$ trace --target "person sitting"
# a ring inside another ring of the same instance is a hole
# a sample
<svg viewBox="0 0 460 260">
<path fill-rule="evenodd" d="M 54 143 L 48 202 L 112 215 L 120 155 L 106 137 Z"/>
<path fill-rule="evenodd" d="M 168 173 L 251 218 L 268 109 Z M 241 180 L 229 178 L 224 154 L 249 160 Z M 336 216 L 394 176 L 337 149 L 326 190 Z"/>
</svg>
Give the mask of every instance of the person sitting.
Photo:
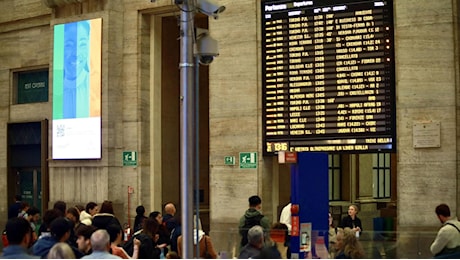
<svg viewBox="0 0 460 260">
<path fill-rule="evenodd" d="M 72 249 L 69 245 L 69 244 L 62 242 L 58 242 L 60 243 L 56 243 L 50 250 L 47 256 L 48 259 L 74 259 L 76 258 L 74 253 Z"/>
<path fill-rule="evenodd" d="M 336 259 L 355 259 L 364 258 L 365 254 L 362 246 L 356 236 L 355 232 L 359 232 L 352 229 L 348 227 L 343 228 L 345 229 L 339 229 L 336 236 Z"/>
<path fill-rule="evenodd" d="M 107 230 L 103 229 L 99 229 L 94 232 L 91 236 L 91 243 L 93 251 L 90 255 L 85 255 L 87 256 L 82 257 L 82 259 L 122 259 L 118 256 L 112 255 L 109 251 L 111 246 L 110 245 L 110 238 L 108 233 Z"/>
<path fill-rule="evenodd" d="M 0 258 L 19 259 L 25 259 L 40 258 L 35 256 L 28 254 L 27 250 L 31 242 L 32 238 L 32 231 L 29 222 L 23 218 L 19 217 L 15 217 L 8 220 L 6 226 L 6 233 L 9 244 L 7 247 L 3 248 L 3 254 Z"/>
<path fill-rule="evenodd" d="M 261 251 L 264 246 L 264 230 L 261 226 L 257 225 L 254 226 L 248 230 L 248 234 L 247 236 L 248 242 L 241 250 L 238 258 L 242 259 L 246 258 L 255 258 L 259 256 Z"/>
</svg>

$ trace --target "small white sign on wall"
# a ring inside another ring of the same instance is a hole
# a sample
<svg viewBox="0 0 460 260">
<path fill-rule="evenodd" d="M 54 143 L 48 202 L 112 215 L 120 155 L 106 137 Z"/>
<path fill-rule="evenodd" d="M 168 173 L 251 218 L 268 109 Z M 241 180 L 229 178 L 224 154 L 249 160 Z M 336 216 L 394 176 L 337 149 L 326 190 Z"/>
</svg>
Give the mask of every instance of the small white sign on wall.
<svg viewBox="0 0 460 260">
<path fill-rule="evenodd" d="M 431 121 L 427 122 L 417 122 L 413 124 L 413 148 L 437 148 L 441 147 L 440 128 L 440 122 L 436 121 Z"/>
</svg>

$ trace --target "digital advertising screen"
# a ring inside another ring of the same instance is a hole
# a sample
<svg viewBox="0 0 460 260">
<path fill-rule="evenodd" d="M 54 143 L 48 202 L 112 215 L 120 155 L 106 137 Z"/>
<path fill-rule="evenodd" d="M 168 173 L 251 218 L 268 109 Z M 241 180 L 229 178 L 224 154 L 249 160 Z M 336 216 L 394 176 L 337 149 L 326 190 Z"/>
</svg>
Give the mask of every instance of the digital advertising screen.
<svg viewBox="0 0 460 260">
<path fill-rule="evenodd" d="M 394 30 L 393 15 L 393 1 L 363 0 L 359 1 L 339 0 L 314 0 L 306 1 L 266 0 L 261 2 L 263 109 L 263 136 L 264 154 L 271 155 L 281 151 L 345 153 L 385 152 L 395 151 L 396 141 Z"/>
<path fill-rule="evenodd" d="M 52 159 L 101 159 L 101 74 L 102 18 L 101 18 L 54 25 L 53 86 L 52 155 Z"/>
</svg>

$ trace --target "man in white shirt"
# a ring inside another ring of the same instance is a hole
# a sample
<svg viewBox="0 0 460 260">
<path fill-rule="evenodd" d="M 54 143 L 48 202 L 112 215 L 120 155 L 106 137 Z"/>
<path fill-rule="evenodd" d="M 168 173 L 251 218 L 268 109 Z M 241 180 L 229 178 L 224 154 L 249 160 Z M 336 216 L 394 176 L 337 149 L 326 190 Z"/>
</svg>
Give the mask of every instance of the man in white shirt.
<svg viewBox="0 0 460 260">
<path fill-rule="evenodd" d="M 460 258 L 460 222 L 455 218 L 451 218 L 450 214 L 450 210 L 447 204 L 441 204 L 437 206 L 435 211 L 438 218 L 443 225 L 438 232 L 437 236 L 434 241 L 430 247 L 430 249 L 435 258 Z"/>
<path fill-rule="evenodd" d="M 288 233 L 290 236 L 291 232 L 291 203 L 289 203 L 282 209 L 279 222 L 286 225 L 288 228 Z"/>
<path fill-rule="evenodd" d="M 286 239 L 285 246 L 289 247 L 288 248 L 287 251 L 287 257 L 290 258 L 290 245 L 291 227 L 291 202 L 290 202 L 282 209 L 279 222 L 286 225 L 288 229 L 288 235 Z"/>
</svg>

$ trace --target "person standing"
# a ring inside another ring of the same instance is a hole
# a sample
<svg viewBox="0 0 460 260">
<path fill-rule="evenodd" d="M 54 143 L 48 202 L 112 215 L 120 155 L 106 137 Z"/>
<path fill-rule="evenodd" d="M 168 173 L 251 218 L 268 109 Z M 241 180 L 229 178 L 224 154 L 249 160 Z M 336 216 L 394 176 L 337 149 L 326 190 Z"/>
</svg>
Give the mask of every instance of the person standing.
<svg viewBox="0 0 460 260">
<path fill-rule="evenodd" d="M 28 220 L 32 229 L 33 242 L 34 242 L 38 239 L 38 235 L 37 234 L 38 230 L 36 226 L 40 218 L 40 211 L 37 207 L 31 206 L 27 211 L 27 216 L 26 220 Z"/>
<path fill-rule="evenodd" d="M 137 232 L 138 230 L 142 229 L 142 225 L 144 220 L 148 217 L 145 216 L 145 207 L 141 205 L 140 205 L 136 207 L 136 214 L 133 229 L 133 233 Z"/>
<path fill-rule="evenodd" d="M 99 208 L 96 202 L 90 202 L 86 204 L 85 210 L 82 210 L 80 213 L 80 222 L 86 225 L 92 225 L 92 220 L 93 216 L 99 212 Z"/>
<path fill-rule="evenodd" d="M 334 227 L 332 214 L 330 212 L 329 215 L 328 219 L 329 225 L 328 235 L 329 241 L 329 258 L 335 258 L 336 251 L 335 246 L 335 245 L 337 241 L 336 237 L 337 235 L 336 228 Z"/>
<path fill-rule="evenodd" d="M 122 259 L 118 256 L 112 255 L 110 252 L 111 245 L 110 241 L 110 237 L 106 229 L 99 229 L 94 232 L 91 236 L 91 243 L 93 252 L 89 255 L 83 256 L 82 259 Z"/>
<path fill-rule="evenodd" d="M 3 254 L 0 258 L 15 259 L 19 259 L 40 258 L 35 256 L 29 255 L 27 252 L 29 246 L 32 240 L 32 231 L 29 222 L 25 219 L 20 217 L 16 217 L 8 220 L 6 227 L 7 236 L 9 243 L 8 247 L 3 248 Z"/>
<path fill-rule="evenodd" d="M 196 215 L 194 216 L 193 243 L 193 255 L 198 258 L 213 259 L 217 259 L 217 253 L 215 252 L 213 244 L 210 236 L 206 235 L 202 228 L 201 219 L 198 220 L 198 230 L 196 227 Z M 183 238 L 181 234 L 178 238 L 177 244 L 178 242 L 177 252 L 179 257 L 183 257 L 182 252 L 182 248 Z M 198 242 L 199 251 L 197 255 L 196 250 L 197 240 Z"/>
<path fill-rule="evenodd" d="M 260 196 L 255 195 L 248 199 L 249 203 L 249 207 L 246 211 L 244 215 L 240 218 L 239 225 L 239 232 L 241 236 L 241 241 L 240 245 L 241 247 L 245 246 L 248 242 L 248 232 L 253 226 L 258 225 L 263 228 L 265 232 L 268 232 L 270 228 L 270 220 L 259 211 L 262 209 L 262 202 Z"/>
<path fill-rule="evenodd" d="M 450 213 L 450 209 L 448 205 L 444 204 L 441 204 L 436 207 L 435 212 L 438 218 L 442 225 L 438 232 L 436 237 L 433 243 L 431 244 L 430 249 L 435 258 L 460 258 L 460 222 L 456 218 L 452 218 Z"/>
<path fill-rule="evenodd" d="M 116 217 L 114 213 L 113 205 L 112 201 L 107 201 L 107 200 L 102 203 L 102 204 L 98 213 L 93 216 L 92 225 L 99 229 L 106 229 L 107 226 L 111 224 L 115 224 L 119 226 L 121 230 L 123 228 L 122 227 L 119 221 Z"/>
<path fill-rule="evenodd" d="M 356 232 L 356 236 L 359 237 L 359 236 L 362 231 L 362 227 L 361 220 L 356 216 L 359 211 L 358 207 L 353 204 L 349 206 L 348 211 L 348 215 L 342 219 L 341 223 L 338 227 L 343 229 L 347 227 L 348 227 L 354 231 Z"/>
<path fill-rule="evenodd" d="M 348 227 L 344 227 L 346 228 L 338 230 L 336 237 L 336 243 L 335 245 L 337 253 L 335 257 L 337 259 L 360 259 L 366 257 L 362 246 L 355 233 L 358 232 Z"/>
<path fill-rule="evenodd" d="M 18 215 L 20 211 L 21 207 L 22 199 L 21 195 L 15 195 L 14 198 L 14 204 L 13 204 L 9 207 L 8 214 L 8 219 L 14 218 L 19 216 Z"/>
<path fill-rule="evenodd" d="M 33 254 L 41 257 L 45 259 L 50 250 L 56 243 L 61 242 L 67 242 L 69 238 L 72 227 L 72 223 L 67 219 L 63 217 L 58 217 L 51 222 L 50 226 L 51 236 L 42 237 L 36 241 L 32 248 L 33 250 Z M 77 257 L 81 257 L 82 255 L 76 248 L 72 248 L 74 252 Z"/>
<path fill-rule="evenodd" d="M 260 254 L 265 244 L 264 239 L 264 230 L 261 226 L 257 225 L 249 229 L 247 233 L 248 239 L 248 243 L 242 248 L 238 257 L 240 259 L 257 258 Z"/>
<path fill-rule="evenodd" d="M 291 258 L 290 247 L 291 226 L 291 208 L 292 204 L 290 201 L 282 210 L 280 216 L 279 222 L 286 225 L 288 229 L 288 233 L 286 238 L 285 245 L 287 247 L 287 251 L 286 254 L 287 258 Z"/>
<path fill-rule="evenodd" d="M 91 225 L 81 225 L 81 226 L 77 228 L 76 233 L 77 238 L 76 242 L 78 246 L 78 250 L 84 254 L 82 255 L 88 255 L 92 253 L 91 242 L 90 238 L 92 234 L 96 231 L 96 227 L 95 227 Z"/>
<path fill-rule="evenodd" d="M 167 247 L 171 244 L 171 235 L 165 225 L 162 225 L 162 214 L 158 211 L 154 211 L 149 214 L 149 218 L 154 219 L 158 222 L 159 226 L 158 232 L 157 233 L 159 236 L 157 243 L 159 245 L 165 244 L 164 252 L 165 256 L 169 251 Z"/>
<path fill-rule="evenodd" d="M 163 218 L 163 224 L 166 225 L 167 228 L 170 233 L 172 233 L 173 229 L 176 228 L 177 224 L 177 222 L 175 216 L 176 212 L 176 208 L 174 204 L 172 203 L 167 203 L 164 208 L 165 215 L 164 213 Z"/>
<path fill-rule="evenodd" d="M 114 224 L 111 224 L 107 226 L 107 231 L 109 234 L 111 245 L 111 253 L 114 255 L 118 256 L 123 259 L 138 259 L 139 249 L 141 243 L 139 239 L 134 238 L 133 241 L 133 255 L 131 258 L 128 254 L 123 248 L 119 246 L 122 242 L 123 233 L 122 229 L 120 229 L 118 225 Z"/>
<path fill-rule="evenodd" d="M 69 244 L 62 242 L 58 242 L 51 248 L 47 256 L 48 259 L 76 259 L 76 257 L 72 249 Z"/>
</svg>

